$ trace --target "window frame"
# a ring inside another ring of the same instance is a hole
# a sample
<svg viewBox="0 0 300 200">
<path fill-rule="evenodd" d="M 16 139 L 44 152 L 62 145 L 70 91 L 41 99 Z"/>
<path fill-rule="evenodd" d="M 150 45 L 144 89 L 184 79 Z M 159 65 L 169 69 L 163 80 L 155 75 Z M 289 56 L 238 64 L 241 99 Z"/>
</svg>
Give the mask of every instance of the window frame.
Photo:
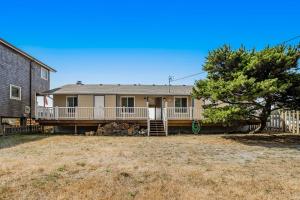
<svg viewBox="0 0 300 200">
<path fill-rule="evenodd" d="M 122 108 L 121 111 L 122 113 L 131 114 L 135 114 L 135 96 L 120 96 L 120 107 Z M 133 107 L 128 107 L 128 98 L 133 98 Z M 125 98 L 127 99 L 127 105 L 126 107 L 122 105 L 122 99 Z M 127 110 L 124 108 L 133 108 L 132 112 L 131 110 Z"/>
<path fill-rule="evenodd" d="M 45 80 L 49 80 L 49 70 L 45 69 L 46 68 L 41 67 L 41 78 Z M 47 78 L 43 77 L 43 71 L 47 72 L 47 77 L 45 77 Z"/>
<path fill-rule="evenodd" d="M 21 101 L 22 97 L 22 88 L 19 86 L 15 86 L 17 85 L 10 84 L 10 99 L 17 100 Z M 19 97 L 16 97 L 12 96 L 12 89 L 13 87 L 19 89 Z"/>
<path fill-rule="evenodd" d="M 187 113 L 188 111 L 189 104 L 188 99 L 188 97 L 186 96 L 174 96 L 174 107 L 175 113 Z M 182 100 L 181 101 L 181 105 L 180 107 L 176 107 L 176 99 L 182 99 L 186 99 L 186 107 L 183 107 L 182 104 Z M 184 110 L 179 110 L 175 108 L 187 108 L 183 111 Z"/>
<path fill-rule="evenodd" d="M 78 96 L 66 96 L 66 107 L 70 107 L 68 105 L 68 98 L 77 98 L 77 106 L 71 107 L 69 108 L 73 108 L 78 107 Z M 73 100 L 73 102 L 74 102 L 74 101 Z"/>
</svg>

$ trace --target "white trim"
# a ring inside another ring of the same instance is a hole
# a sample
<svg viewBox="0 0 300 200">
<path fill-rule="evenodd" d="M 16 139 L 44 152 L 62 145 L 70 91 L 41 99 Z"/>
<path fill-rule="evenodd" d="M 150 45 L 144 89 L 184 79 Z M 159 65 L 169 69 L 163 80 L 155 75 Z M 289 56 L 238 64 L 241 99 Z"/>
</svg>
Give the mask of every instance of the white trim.
<svg viewBox="0 0 300 200">
<path fill-rule="evenodd" d="M 49 80 L 49 70 L 43 67 L 39 67 L 41 68 L 41 78 L 45 80 Z M 47 77 L 45 77 L 47 78 L 43 77 L 43 71 L 46 71 L 47 73 Z"/>
<path fill-rule="evenodd" d="M 133 112 L 125 112 L 127 111 L 123 112 L 123 109 L 122 111 L 121 109 L 122 113 L 131 114 L 135 114 L 135 108 L 134 110 L 135 106 L 135 96 L 120 96 L 120 107 L 124 108 L 122 105 L 122 98 L 133 98 L 134 99 L 134 103 L 133 107 L 128 107 L 128 106 L 127 104 L 127 107 L 124 107 L 127 108 L 133 108 Z M 128 104 L 128 101 L 127 103 Z"/>
<path fill-rule="evenodd" d="M 174 96 L 174 103 L 175 113 L 186 113 L 189 111 L 183 112 L 176 112 L 176 108 L 187 108 L 188 110 L 189 106 L 188 100 L 189 102 L 188 96 Z M 182 107 L 182 104 L 181 107 L 176 107 L 176 102 L 175 104 L 176 98 L 180 99 L 179 98 L 181 99 L 184 98 L 188 99 L 187 100 L 187 106 L 186 107 Z"/>
<path fill-rule="evenodd" d="M 19 100 L 23 99 L 20 97 L 22 97 L 21 88 L 21 87 L 11 84 L 10 85 L 10 99 Z M 18 88 L 19 90 L 19 95 L 21 96 L 17 97 L 13 97 L 12 94 L 12 87 Z"/>
<path fill-rule="evenodd" d="M 178 98 L 186 98 L 187 100 L 187 107 L 189 107 L 189 103 L 188 98 L 190 96 L 174 96 L 174 107 L 176 107 L 175 103 L 175 99 Z"/>
<path fill-rule="evenodd" d="M 69 97 L 76 98 L 77 98 L 77 105 L 78 103 L 78 96 L 66 96 L 66 107 L 70 107 L 68 105 L 68 99 Z"/>
</svg>

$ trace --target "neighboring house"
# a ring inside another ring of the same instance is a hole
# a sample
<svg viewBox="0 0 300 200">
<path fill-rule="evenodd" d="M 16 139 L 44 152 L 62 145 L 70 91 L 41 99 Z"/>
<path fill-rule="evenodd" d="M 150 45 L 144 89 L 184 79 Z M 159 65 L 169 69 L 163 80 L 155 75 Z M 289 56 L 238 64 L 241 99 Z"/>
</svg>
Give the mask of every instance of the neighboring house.
<svg viewBox="0 0 300 200">
<path fill-rule="evenodd" d="M 76 84 L 66 85 L 43 93 L 46 95 L 53 95 L 53 103 L 54 107 L 50 108 L 39 107 L 37 111 L 37 116 L 42 124 L 60 126 L 74 125 L 79 126 L 96 126 L 102 123 L 106 123 L 110 121 L 124 121 L 138 123 L 147 127 L 151 135 L 150 125 L 164 126 L 163 133 L 168 134 L 168 126 L 187 126 L 191 127 L 192 121 L 201 119 L 201 109 L 202 101 L 191 98 L 192 86 L 178 85 L 142 85 L 138 84 L 130 85 L 83 84 L 79 82 Z M 158 131 L 154 129 L 151 131 Z"/>
<path fill-rule="evenodd" d="M 17 118 L 25 124 L 25 118 L 34 118 L 36 103 L 36 96 L 40 94 L 42 91 L 49 90 L 50 84 L 50 72 L 55 72 L 55 70 L 7 42 L 1 39 L 0 40 L 0 127 L 4 119 L 10 119 Z"/>
</svg>

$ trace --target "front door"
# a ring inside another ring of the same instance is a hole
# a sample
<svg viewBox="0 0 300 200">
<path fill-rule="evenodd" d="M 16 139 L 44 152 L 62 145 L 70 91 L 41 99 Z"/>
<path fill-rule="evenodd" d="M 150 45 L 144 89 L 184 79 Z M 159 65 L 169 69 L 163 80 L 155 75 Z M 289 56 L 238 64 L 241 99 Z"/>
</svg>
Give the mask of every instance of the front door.
<svg viewBox="0 0 300 200">
<path fill-rule="evenodd" d="M 104 119 L 104 96 L 95 96 L 94 99 L 94 118 L 97 119 Z"/>
<path fill-rule="evenodd" d="M 161 120 L 162 118 L 162 98 L 160 97 L 156 97 L 155 99 L 155 103 L 156 107 L 155 105 L 155 110 L 156 120 Z"/>
<path fill-rule="evenodd" d="M 155 97 L 154 101 L 154 105 L 153 103 L 149 105 L 149 116 L 151 120 L 161 120 L 162 118 L 162 97 Z"/>
</svg>

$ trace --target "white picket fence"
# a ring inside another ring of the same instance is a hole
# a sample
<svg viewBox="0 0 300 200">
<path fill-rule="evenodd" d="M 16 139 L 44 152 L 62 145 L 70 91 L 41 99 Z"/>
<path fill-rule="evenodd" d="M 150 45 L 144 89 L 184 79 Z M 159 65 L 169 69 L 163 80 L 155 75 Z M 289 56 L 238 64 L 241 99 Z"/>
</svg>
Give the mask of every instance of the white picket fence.
<svg viewBox="0 0 300 200">
<path fill-rule="evenodd" d="M 288 132 L 296 134 L 299 134 L 300 132 L 300 119 L 299 121 L 300 116 L 300 112 L 298 111 L 292 110 L 280 110 L 272 112 L 269 118 L 267 123 L 266 130 L 282 132 Z M 250 125 L 250 130 L 253 130 L 259 126 L 260 125 Z"/>
</svg>

